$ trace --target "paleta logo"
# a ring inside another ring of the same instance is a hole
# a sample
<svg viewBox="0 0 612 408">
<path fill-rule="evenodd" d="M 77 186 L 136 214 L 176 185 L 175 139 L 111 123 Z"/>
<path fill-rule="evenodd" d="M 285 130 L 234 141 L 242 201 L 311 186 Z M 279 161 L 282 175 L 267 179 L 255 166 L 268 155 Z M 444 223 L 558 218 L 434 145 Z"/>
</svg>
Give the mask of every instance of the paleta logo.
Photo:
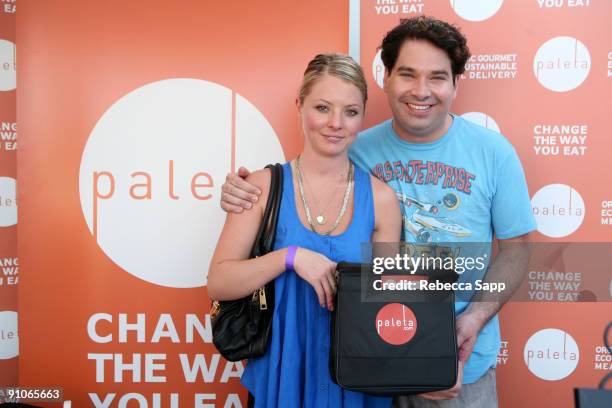
<svg viewBox="0 0 612 408">
<path fill-rule="evenodd" d="M 462 113 L 461 117 L 473 123 L 477 124 L 486 128 L 494 131 L 500 134 L 500 129 L 498 125 L 494 119 L 488 115 L 484 113 L 478 112 L 467 112 L 463 114 Z"/>
<path fill-rule="evenodd" d="M 7 40 L 0 39 L 0 91 L 13 91 L 16 87 L 16 49 L 15 44 Z"/>
<path fill-rule="evenodd" d="M 199 287 L 206 284 L 208 265 L 225 217 L 218 204 L 220 183 L 235 162 L 255 170 L 270 162 L 284 161 L 283 153 L 277 137 L 267 120 L 251 103 L 230 89 L 208 81 L 192 79 L 170 79 L 149 84 L 135 90 L 118 100 L 101 118 L 93 130 L 83 152 L 79 181 L 81 205 L 88 228 L 105 254 L 120 267 L 131 274 L 150 283 L 177 288 Z"/>
<path fill-rule="evenodd" d="M 449 0 L 452 7 L 456 14 L 462 18 L 469 21 L 482 21 L 487 19 L 496 14 L 503 4 L 503 0 L 489 0 L 485 1 L 479 0 Z"/>
<path fill-rule="evenodd" d="M 531 201 L 534 216 L 536 220 L 538 231 L 544 235 L 554 238 L 559 238 L 567 236 L 574 232 L 579 228 L 583 221 L 585 213 L 585 204 L 580 194 L 570 186 L 562 184 L 552 184 L 543 187 L 535 193 Z"/>
<path fill-rule="evenodd" d="M 548 328 L 539 331 L 533 334 L 526 343 L 524 351 L 524 361 L 530 371 L 539 378 L 550 381 L 554 381 L 562 379 L 571 374 L 575 369 L 579 360 L 579 349 L 573 337 L 568 333 L 562 330 L 554 328 Z"/>
<path fill-rule="evenodd" d="M 392 303 L 381 308 L 377 315 L 375 324 L 378 335 L 386 342 L 393 345 L 401 345 L 410 341 L 415 335 L 417 328 L 417 322 L 416 317 L 410 308 L 400 303 Z"/>
<path fill-rule="evenodd" d="M 9 177 L 0 177 L 0 227 L 9 227 L 15 225 L 18 219 L 17 212 L 16 185 L 16 180 Z"/>
<path fill-rule="evenodd" d="M 563 36 L 552 38 L 540 46 L 535 55 L 533 67 L 535 75 L 539 83 L 546 88 L 552 91 L 559 92 L 564 92 L 572 90 L 578 87 L 587 77 L 589 73 L 591 64 L 591 60 L 589 52 L 585 45 L 577 39 L 572 37 Z"/>
<path fill-rule="evenodd" d="M 19 342 L 17 325 L 18 323 L 18 319 L 17 312 L 11 311 L 0 311 L 0 360 L 13 358 L 19 355 Z"/>
<path fill-rule="evenodd" d="M 373 77 L 377 85 L 382 89 L 384 85 L 384 81 L 385 67 L 381 57 L 382 50 L 379 50 L 376 54 L 373 61 L 372 66 L 372 71 Z"/>
</svg>

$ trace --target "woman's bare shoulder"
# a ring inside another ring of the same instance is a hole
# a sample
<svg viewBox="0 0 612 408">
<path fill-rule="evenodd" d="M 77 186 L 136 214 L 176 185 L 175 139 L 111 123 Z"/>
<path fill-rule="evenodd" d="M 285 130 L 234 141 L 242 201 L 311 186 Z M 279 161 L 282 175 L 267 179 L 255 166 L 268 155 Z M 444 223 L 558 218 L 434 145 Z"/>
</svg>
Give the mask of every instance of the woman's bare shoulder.
<svg viewBox="0 0 612 408">
<path fill-rule="evenodd" d="M 257 204 L 266 203 L 270 188 L 271 180 L 271 170 L 267 168 L 263 168 L 252 173 L 247 176 L 245 180 L 249 183 L 259 188 L 262 193 L 258 199 Z"/>
<path fill-rule="evenodd" d="M 375 202 L 384 205 L 391 205 L 395 202 L 397 202 L 396 192 L 389 186 L 385 183 L 374 176 L 370 175 L 372 185 L 372 189 L 374 197 Z"/>
</svg>

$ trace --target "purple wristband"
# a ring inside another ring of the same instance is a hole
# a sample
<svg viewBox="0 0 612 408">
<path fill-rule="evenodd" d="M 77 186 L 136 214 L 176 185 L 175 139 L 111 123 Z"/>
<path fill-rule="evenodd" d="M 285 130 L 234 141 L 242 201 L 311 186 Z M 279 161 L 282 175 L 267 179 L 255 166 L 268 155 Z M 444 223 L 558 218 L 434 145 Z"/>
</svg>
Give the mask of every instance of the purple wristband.
<svg viewBox="0 0 612 408">
<path fill-rule="evenodd" d="M 294 245 L 287 247 L 287 252 L 285 258 L 285 266 L 286 270 L 294 270 L 294 263 L 296 254 L 298 247 Z"/>
</svg>

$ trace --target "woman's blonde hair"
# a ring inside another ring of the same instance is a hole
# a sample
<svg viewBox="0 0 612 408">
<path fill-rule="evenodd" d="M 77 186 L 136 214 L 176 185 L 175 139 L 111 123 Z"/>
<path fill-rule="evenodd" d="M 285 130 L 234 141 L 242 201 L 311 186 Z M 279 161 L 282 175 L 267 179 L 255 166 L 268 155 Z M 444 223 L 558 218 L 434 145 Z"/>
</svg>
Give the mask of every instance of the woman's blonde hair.
<svg viewBox="0 0 612 408">
<path fill-rule="evenodd" d="M 324 54 L 319 54 L 310 61 L 305 71 L 298 95 L 300 103 L 303 103 L 304 99 L 309 93 L 313 85 L 325 74 L 340 78 L 356 86 L 360 91 L 362 95 L 364 108 L 367 100 L 367 84 L 362 70 L 359 64 L 348 55 L 335 53 L 328 53 Z"/>
</svg>

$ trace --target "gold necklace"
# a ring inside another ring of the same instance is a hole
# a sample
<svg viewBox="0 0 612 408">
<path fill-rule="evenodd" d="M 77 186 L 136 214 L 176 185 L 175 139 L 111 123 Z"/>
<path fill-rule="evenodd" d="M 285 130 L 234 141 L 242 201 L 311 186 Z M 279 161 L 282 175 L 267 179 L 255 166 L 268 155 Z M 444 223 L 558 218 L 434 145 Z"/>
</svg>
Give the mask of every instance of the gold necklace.
<svg viewBox="0 0 612 408">
<path fill-rule="evenodd" d="M 300 156 L 298 156 L 296 163 L 298 187 L 302 202 L 306 215 L 307 220 L 312 231 L 313 231 L 322 235 L 330 235 L 338 226 L 347 208 L 348 201 L 352 187 L 354 178 L 354 167 L 349 161 L 349 170 L 347 176 L 347 186 L 344 195 L 341 209 L 337 217 L 332 226 L 328 231 L 322 232 L 317 232 L 313 222 L 310 210 L 306 198 L 303 185 L 302 176 L 302 171 L 300 165 Z"/>
</svg>

